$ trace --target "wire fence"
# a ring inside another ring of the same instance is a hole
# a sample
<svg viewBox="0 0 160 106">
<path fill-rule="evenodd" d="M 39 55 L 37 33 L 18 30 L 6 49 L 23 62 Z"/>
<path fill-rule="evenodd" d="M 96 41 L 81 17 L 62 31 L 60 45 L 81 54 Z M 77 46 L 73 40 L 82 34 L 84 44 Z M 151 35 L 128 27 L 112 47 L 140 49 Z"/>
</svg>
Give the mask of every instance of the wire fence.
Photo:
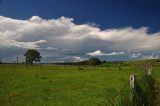
<svg viewBox="0 0 160 106">
<path fill-rule="evenodd" d="M 110 97 L 110 99 L 108 99 L 108 103 L 107 101 L 106 106 L 109 106 L 114 103 L 115 100 L 117 96 L 121 95 L 129 86 L 128 82 L 127 84 L 126 84 L 122 87 L 123 88 L 119 90 L 114 96 Z"/>
<path fill-rule="evenodd" d="M 137 80 L 135 75 L 130 75 L 129 79 L 129 83 L 127 83 L 114 95 L 107 100 L 106 105 L 107 106 L 157 106 L 156 101 L 158 93 L 157 90 L 158 89 L 156 85 L 157 85 L 155 80 L 154 79 L 151 74 L 152 69 L 152 65 L 148 64 L 146 65 L 142 65 L 141 69 L 142 68 L 144 68 L 144 71 L 145 73 L 143 77 L 142 75 L 140 80 Z M 140 79 L 140 76 L 139 77 Z"/>
</svg>

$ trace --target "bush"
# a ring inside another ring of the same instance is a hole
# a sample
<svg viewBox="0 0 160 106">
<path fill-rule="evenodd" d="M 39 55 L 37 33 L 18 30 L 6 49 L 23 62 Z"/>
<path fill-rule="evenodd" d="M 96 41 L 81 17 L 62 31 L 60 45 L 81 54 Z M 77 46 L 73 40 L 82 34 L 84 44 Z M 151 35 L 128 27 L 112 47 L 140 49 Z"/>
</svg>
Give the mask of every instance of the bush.
<svg viewBox="0 0 160 106">
<path fill-rule="evenodd" d="M 89 61 L 87 59 L 86 61 L 82 61 L 78 62 L 78 65 L 88 65 L 89 63 Z"/>
<path fill-rule="evenodd" d="M 96 58 L 97 57 L 93 57 L 89 59 L 89 64 L 92 65 L 100 65 L 101 63 L 100 59 Z"/>
<path fill-rule="evenodd" d="M 156 62 L 160 62 L 160 59 L 157 59 Z"/>
<path fill-rule="evenodd" d="M 102 63 L 106 63 L 105 59 Z"/>
</svg>

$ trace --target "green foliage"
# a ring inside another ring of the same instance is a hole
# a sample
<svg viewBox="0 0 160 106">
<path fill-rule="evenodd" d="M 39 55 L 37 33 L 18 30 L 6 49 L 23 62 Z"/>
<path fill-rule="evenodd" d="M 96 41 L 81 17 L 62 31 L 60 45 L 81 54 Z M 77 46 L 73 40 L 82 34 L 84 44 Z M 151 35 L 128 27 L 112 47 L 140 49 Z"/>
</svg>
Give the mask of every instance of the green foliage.
<svg viewBox="0 0 160 106">
<path fill-rule="evenodd" d="M 41 58 L 40 53 L 36 50 L 29 49 L 31 50 L 27 50 L 25 54 L 24 53 L 25 59 L 27 64 L 33 64 L 33 62 L 40 62 Z"/>
<path fill-rule="evenodd" d="M 99 59 L 95 57 L 91 57 L 89 60 L 89 64 L 92 65 L 100 65 L 101 63 L 100 59 Z"/>
<path fill-rule="evenodd" d="M 78 62 L 78 65 L 89 65 L 89 61 L 87 59 L 86 61 L 82 61 Z"/>
<path fill-rule="evenodd" d="M 102 63 L 106 63 L 105 59 Z"/>
<path fill-rule="evenodd" d="M 160 62 L 160 59 L 157 59 L 156 62 Z"/>
</svg>

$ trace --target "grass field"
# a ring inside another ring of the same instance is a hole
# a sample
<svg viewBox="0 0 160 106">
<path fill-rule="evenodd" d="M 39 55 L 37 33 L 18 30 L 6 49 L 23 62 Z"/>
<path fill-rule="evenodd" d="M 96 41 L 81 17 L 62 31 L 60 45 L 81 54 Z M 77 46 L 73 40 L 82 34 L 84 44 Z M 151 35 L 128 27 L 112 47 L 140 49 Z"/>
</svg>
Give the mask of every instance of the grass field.
<svg viewBox="0 0 160 106">
<path fill-rule="evenodd" d="M 24 65 L 2 64 L 0 66 L 0 105 L 3 106 L 106 106 L 107 100 L 117 93 L 124 85 L 128 83 L 129 75 L 133 74 L 137 76 L 138 80 L 145 72 L 138 70 L 135 64 L 139 64 L 145 61 L 134 61 L 132 62 L 103 64 L 102 67 L 98 66 L 79 66 L 80 71 L 76 66 L 65 66 L 43 65 L 26 66 Z M 152 61 L 148 61 L 153 64 L 153 76 L 156 80 L 156 84 L 160 86 L 160 62 Z M 160 98 L 158 102 L 160 106 Z"/>
</svg>

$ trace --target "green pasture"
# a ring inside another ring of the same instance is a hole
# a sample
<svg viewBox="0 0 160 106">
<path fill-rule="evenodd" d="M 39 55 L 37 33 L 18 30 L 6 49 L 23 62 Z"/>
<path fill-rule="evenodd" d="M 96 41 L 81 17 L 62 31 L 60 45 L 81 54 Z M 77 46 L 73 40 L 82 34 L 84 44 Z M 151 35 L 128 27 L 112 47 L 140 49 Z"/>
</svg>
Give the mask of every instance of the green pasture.
<svg viewBox="0 0 160 106">
<path fill-rule="evenodd" d="M 59 66 L 46 64 L 40 65 L 39 64 L 31 66 L 22 65 L 22 64 L 17 65 L 9 64 L 1 64 L 0 67 L 0 106 L 105 106 L 110 98 L 114 96 L 118 92 L 129 82 L 129 76 L 132 74 L 136 75 L 139 80 L 144 73 L 144 72 L 137 69 L 136 64 L 140 64 L 142 62 L 132 61 L 133 62 L 117 63 L 106 63 L 100 66 Z M 153 67 L 153 76 L 156 80 L 157 85 L 160 86 L 160 62 L 152 61 Z M 160 104 L 160 99 L 158 98 L 159 105 Z M 114 102 L 114 99 L 111 101 Z"/>
</svg>

